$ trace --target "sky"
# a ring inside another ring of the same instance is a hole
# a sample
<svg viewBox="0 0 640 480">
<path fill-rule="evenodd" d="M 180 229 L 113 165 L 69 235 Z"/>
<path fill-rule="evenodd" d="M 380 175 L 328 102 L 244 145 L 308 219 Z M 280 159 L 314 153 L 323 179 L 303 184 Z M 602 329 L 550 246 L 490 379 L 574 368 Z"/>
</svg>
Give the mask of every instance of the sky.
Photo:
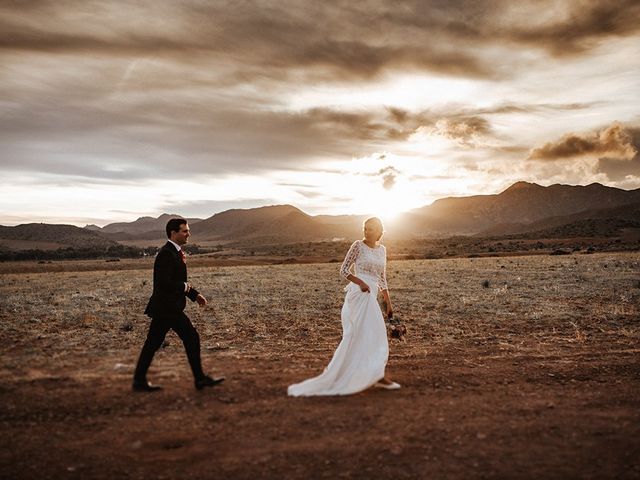
<svg viewBox="0 0 640 480">
<path fill-rule="evenodd" d="M 204 218 L 228 209 L 290 203 L 310 214 L 376 214 L 386 218 L 444 197 L 499 193 L 517 181 L 585 185 L 596 182 L 626 190 L 640 188 L 640 4 L 635 0 L 535 0 L 297 1 L 183 1 L 0 0 L 0 225 L 35 222 L 101 225 L 168 213 Z"/>
</svg>

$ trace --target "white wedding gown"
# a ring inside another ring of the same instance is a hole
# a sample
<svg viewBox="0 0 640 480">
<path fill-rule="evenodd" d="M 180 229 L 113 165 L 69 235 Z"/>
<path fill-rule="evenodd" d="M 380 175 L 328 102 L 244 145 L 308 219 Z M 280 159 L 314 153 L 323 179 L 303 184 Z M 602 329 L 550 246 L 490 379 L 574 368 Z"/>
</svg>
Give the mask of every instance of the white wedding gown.
<svg viewBox="0 0 640 480">
<path fill-rule="evenodd" d="M 377 299 L 378 289 L 383 290 L 387 288 L 385 269 L 386 265 L 386 254 L 385 247 L 381 245 L 374 248 L 368 247 L 361 239 L 352 244 L 341 267 L 341 275 L 346 278 L 350 271 L 351 266 L 355 265 L 355 275 L 367 283 L 371 292 L 362 292 L 359 286 L 351 281 L 345 289 L 346 295 L 341 314 L 343 333 L 343 337 L 330 362 L 321 375 L 287 387 L 289 396 L 347 395 L 362 391 L 372 386 L 384 377 L 389 350 L 385 324 Z"/>
</svg>

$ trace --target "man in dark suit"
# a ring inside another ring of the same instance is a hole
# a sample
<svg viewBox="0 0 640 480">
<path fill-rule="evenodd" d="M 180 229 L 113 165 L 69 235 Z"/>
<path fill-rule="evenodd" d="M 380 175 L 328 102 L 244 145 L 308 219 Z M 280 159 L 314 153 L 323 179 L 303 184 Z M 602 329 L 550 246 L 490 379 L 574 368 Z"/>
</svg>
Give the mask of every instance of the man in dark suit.
<svg viewBox="0 0 640 480">
<path fill-rule="evenodd" d="M 133 379 L 133 390 L 146 392 L 160 390 L 159 386 L 150 384 L 147 380 L 146 375 L 155 353 L 163 344 L 166 334 L 170 329 L 174 330 L 183 342 L 195 382 L 195 386 L 198 390 L 215 385 L 223 381 L 225 377 L 213 378 L 204 374 L 201 364 L 199 335 L 189 319 L 183 312 L 186 305 L 186 297 L 202 306 L 206 306 L 207 299 L 187 282 L 186 256 L 181 247 L 187 243 L 190 233 L 187 221 L 181 218 L 173 218 L 167 223 L 166 230 L 168 241 L 160 250 L 155 259 L 153 275 L 153 292 L 144 313 L 152 319 L 145 343 L 140 354 Z"/>
</svg>

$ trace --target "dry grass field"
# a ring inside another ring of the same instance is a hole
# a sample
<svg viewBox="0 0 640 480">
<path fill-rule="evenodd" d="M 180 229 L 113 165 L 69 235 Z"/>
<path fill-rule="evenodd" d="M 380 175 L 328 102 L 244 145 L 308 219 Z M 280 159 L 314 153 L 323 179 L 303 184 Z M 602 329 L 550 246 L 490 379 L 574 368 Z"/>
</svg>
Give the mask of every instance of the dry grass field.
<svg viewBox="0 0 640 480">
<path fill-rule="evenodd" d="M 392 341 L 388 373 L 404 387 L 398 391 L 368 391 L 349 397 L 294 399 L 286 397 L 286 385 L 319 373 L 329 360 L 341 334 L 339 317 L 343 294 L 337 264 L 275 265 L 218 267 L 200 266 L 195 256 L 190 263 L 190 279 L 211 301 L 204 310 L 189 304 L 187 311 L 201 334 L 205 370 L 228 377 L 221 386 L 199 392 L 194 389 L 181 343 L 172 332 L 151 367 L 150 380 L 165 387 L 160 393 L 144 394 L 130 392 L 131 373 L 149 323 L 142 313 L 151 289 L 151 259 L 127 263 L 86 262 L 1 264 L 0 295 L 0 477 L 13 479 L 74 478 L 192 479 L 327 478 L 391 479 L 548 478 L 640 478 L 640 254 L 636 253 L 394 261 L 388 265 L 388 279 L 397 316 L 408 326 L 407 342 Z"/>
</svg>

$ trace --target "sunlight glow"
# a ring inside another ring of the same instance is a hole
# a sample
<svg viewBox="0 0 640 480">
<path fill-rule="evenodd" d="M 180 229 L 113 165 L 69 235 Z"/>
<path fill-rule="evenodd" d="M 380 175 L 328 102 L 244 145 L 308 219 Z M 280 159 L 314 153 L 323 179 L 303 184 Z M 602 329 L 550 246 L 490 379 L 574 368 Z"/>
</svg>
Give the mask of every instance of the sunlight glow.
<svg viewBox="0 0 640 480">
<path fill-rule="evenodd" d="M 351 206 L 355 211 L 370 215 L 374 215 L 379 217 L 384 221 L 389 221 L 394 219 L 400 214 L 423 205 L 424 203 L 422 196 L 419 192 L 411 188 L 410 182 L 404 182 L 401 184 L 397 184 L 388 190 L 378 186 L 363 185 L 361 191 L 357 192 Z"/>
<path fill-rule="evenodd" d="M 384 220 L 391 220 L 403 212 L 423 206 L 432 200 L 428 186 L 435 185 L 435 181 L 425 176 L 417 177 L 417 173 L 429 171 L 435 172 L 438 167 L 435 163 L 431 164 L 420 162 L 414 157 L 402 157 L 384 152 L 369 156 L 354 158 L 348 162 L 325 162 L 319 167 L 327 171 L 332 171 L 340 173 L 313 174 L 313 181 L 323 183 L 322 193 L 330 200 L 322 213 L 337 214 L 358 214 L 379 216 Z"/>
<path fill-rule="evenodd" d="M 356 87 L 352 84 L 343 86 L 327 85 L 316 86 L 311 88 L 307 85 L 291 94 L 288 100 L 288 107 L 295 110 L 303 110 L 318 107 L 325 107 L 338 106 L 342 109 L 388 105 L 411 110 L 454 102 L 473 101 L 476 92 L 481 87 L 480 82 L 451 77 L 426 75 L 422 74 L 395 74 L 375 83 L 367 83 Z"/>
<path fill-rule="evenodd" d="M 408 139 L 404 147 L 407 150 L 421 156 L 434 158 L 445 153 L 446 151 L 451 149 L 453 142 L 445 137 L 436 134 L 430 129 L 423 127 L 419 127 Z"/>
<path fill-rule="evenodd" d="M 206 217 L 222 211 L 216 207 L 224 203 L 255 200 L 257 204 L 291 204 L 311 215 L 334 215 L 353 214 L 379 216 L 385 221 L 391 221 L 401 213 L 427 205 L 437 198 L 451 192 L 463 194 L 476 193 L 479 187 L 460 180 L 460 172 L 453 171 L 455 178 L 448 178 L 452 168 L 445 160 L 445 147 L 432 138 L 422 138 L 428 145 L 416 143 L 416 150 L 427 148 L 433 152 L 430 160 L 415 154 L 400 155 L 384 152 L 348 160 L 328 160 L 317 162 L 313 169 L 274 172 L 263 176 L 237 175 L 201 178 L 198 182 L 182 180 L 163 180 L 152 182 L 143 182 L 135 186 L 110 183 L 97 184 L 89 182 L 72 185 L 61 183 L 59 177 L 49 175 L 16 177 L 10 182 L 0 182 L 0 215 L 12 224 L 25 223 L 30 217 L 49 223 L 70 223 L 82 226 L 88 223 L 103 225 L 117 221 L 133 221 L 141 216 L 174 213 L 190 216 L 189 203 L 211 204 L 211 209 L 195 216 Z M 28 188 L 31 194 L 26 197 L 19 193 Z M 69 213 L 69 204 L 74 206 L 73 213 Z"/>
</svg>

